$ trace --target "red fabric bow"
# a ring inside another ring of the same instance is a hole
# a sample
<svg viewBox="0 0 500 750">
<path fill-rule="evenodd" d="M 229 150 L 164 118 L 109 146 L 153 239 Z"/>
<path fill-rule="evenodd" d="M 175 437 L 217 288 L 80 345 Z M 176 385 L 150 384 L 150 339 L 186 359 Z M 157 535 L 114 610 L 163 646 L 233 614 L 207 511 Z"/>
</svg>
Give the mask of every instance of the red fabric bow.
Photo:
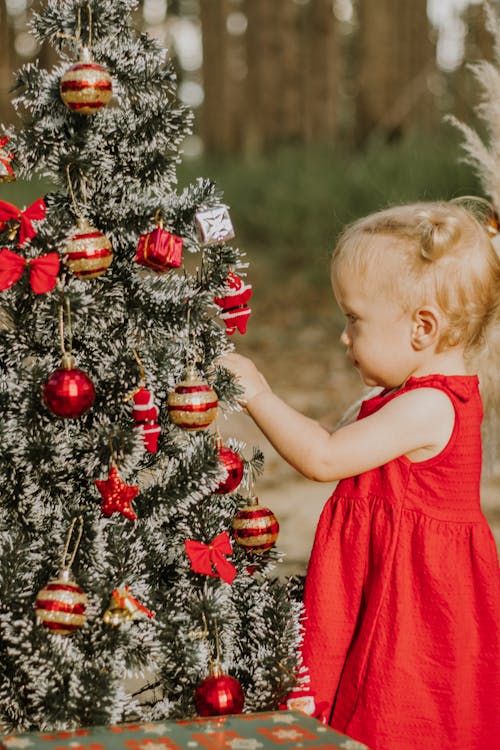
<svg viewBox="0 0 500 750">
<path fill-rule="evenodd" d="M 7 289 L 14 285 L 21 277 L 26 265 L 30 267 L 30 284 L 34 293 L 39 294 L 50 291 L 55 287 L 60 266 L 60 260 L 57 252 L 52 252 L 34 259 L 29 260 L 18 255 L 7 248 L 3 248 L 0 252 L 0 290 L 2 291 Z"/>
<path fill-rule="evenodd" d="M 231 554 L 233 550 L 228 532 L 223 532 L 215 537 L 210 544 L 205 544 L 201 542 L 192 540 L 185 540 L 185 546 L 186 552 L 190 560 L 192 571 L 214 577 L 219 577 L 227 583 L 232 584 L 237 572 L 235 566 L 223 556 Z"/>
<path fill-rule="evenodd" d="M 32 238 L 36 235 L 36 231 L 32 223 L 35 220 L 44 220 L 46 213 L 46 206 L 43 199 L 39 199 L 23 211 L 14 205 L 4 201 L 0 201 L 0 232 L 6 228 L 9 221 L 14 220 L 19 222 L 19 236 L 18 247 L 20 247 L 28 240 Z"/>
</svg>

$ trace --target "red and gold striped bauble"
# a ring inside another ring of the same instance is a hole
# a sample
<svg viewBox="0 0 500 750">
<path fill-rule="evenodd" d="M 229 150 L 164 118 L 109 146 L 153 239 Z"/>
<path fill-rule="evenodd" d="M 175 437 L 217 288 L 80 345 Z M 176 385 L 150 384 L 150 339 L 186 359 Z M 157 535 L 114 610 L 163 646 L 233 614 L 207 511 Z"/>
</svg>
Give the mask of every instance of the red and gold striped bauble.
<svg viewBox="0 0 500 750">
<path fill-rule="evenodd" d="M 189 370 L 184 380 L 179 383 L 168 397 L 167 402 L 169 417 L 176 425 L 187 430 L 199 430 L 204 429 L 210 425 L 217 415 L 218 401 L 217 395 L 210 385 L 198 377 L 193 370 Z"/>
<path fill-rule="evenodd" d="M 63 103 L 72 111 L 79 114 L 91 115 L 95 113 L 108 103 L 112 95 L 112 80 L 106 69 L 91 60 L 88 50 L 84 48 L 81 60 L 67 69 L 60 79 L 60 93 Z"/>
<path fill-rule="evenodd" d="M 67 568 L 63 568 L 56 579 L 51 581 L 38 593 L 35 603 L 35 612 L 37 623 L 48 629 L 52 632 L 61 635 L 67 635 L 82 627 L 86 618 L 85 614 L 87 602 L 87 597 L 83 590 L 72 580 L 71 571 Z"/>
<path fill-rule="evenodd" d="M 87 219 L 80 218 L 75 232 L 66 243 L 64 259 L 70 271 L 76 276 L 83 279 L 90 279 L 95 278 L 103 274 L 111 264 L 113 257 L 111 242 L 102 232 L 91 226 Z"/>
<path fill-rule="evenodd" d="M 258 498 L 253 498 L 249 504 L 240 509 L 233 519 L 232 524 L 233 534 L 236 542 L 247 550 L 256 553 L 261 553 L 272 547 L 276 542 L 279 532 L 279 524 L 277 519 L 271 510 L 259 504 Z"/>
</svg>

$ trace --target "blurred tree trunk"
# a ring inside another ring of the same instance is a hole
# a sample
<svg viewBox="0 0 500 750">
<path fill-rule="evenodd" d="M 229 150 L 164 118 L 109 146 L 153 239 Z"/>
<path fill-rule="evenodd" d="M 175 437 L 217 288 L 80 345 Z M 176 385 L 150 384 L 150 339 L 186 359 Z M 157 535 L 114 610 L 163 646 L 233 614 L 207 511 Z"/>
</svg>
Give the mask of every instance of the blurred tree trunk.
<svg viewBox="0 0 500 750">
<path fill-rule="evenodd" d="M 430 39 L 426 0 L 415 0 L 403 3 L 398 0 L 359 0 L 358 72 L 357 131 L 359 141 L 363 141 L 374 132 L 381 134 L 388 138 L 396 137 L 415 122 L 427 123 L 431 116 L 430 98 L 427 84 L 428 78 L 435 69 L 433 44 Z"/>
<path fill-rule="evenodd" d="M 257 152 L 276 139 L 283 123 L 279 122 L 280 101 L 282 93 L 280 89 L 280 41 L 279 36 L 280 12 L 283 0 L 275 0 L 271 3 L 266 0 L 246 0 L 244 7 L 248 19 L 247 36 L 247 52 L 248 70 L 246 84 L 246 126 L 248 130 L 245 146 L 247 152 Z"/>
<path fill-rule="evenodd" d="M 339 82 L 339 57 L 335 18 L 331 0 L 311 0 L 309 11 L 307 40 L 309 63 L 307 71 L 307 86 L 305 120 L 306 124 L 306 140 L 310 142 L 323 141 L 334 137 L 336 128 L 337 93 Z"/>
<path fill-rule="evenodd" d="M 207 150 L 214 151 L 226 150 L 229 142 L 228 85 L 226 53 L 226 23 L 228 7 L 228 0 L 200 0 L 203 53 L 203 70 L 204 98 L 201 121 L 201 132 Z"/>
<path fill-rule="evenodd" d="M 13 70 L 15 66 L 14 55 L 14 44 L 13 33 L 6 7 L 6 0 L 0 0 L 0 121 L 7 124 L 13 122 L 15 118 L 15 114 L 11 102 L 11 94 L 9 93 L 14 81 L 13 74 Z"/>
</svg>

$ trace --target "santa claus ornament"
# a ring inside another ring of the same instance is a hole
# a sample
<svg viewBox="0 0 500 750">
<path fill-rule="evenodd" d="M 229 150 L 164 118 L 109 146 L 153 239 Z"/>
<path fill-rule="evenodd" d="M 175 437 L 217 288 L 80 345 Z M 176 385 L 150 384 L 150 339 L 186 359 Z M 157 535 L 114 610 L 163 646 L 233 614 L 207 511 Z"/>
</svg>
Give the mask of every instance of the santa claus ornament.
<svg viewBox="0 0 500 750">
<path fill-rule="evenodd" d="M 76 114 L 85 115 L 93 115 L 107 105 L 112 96 L 112 84 L 111 77 L 106 69 L 92 60 L 88 47 L 83 47 L 80 60 L 75 64 L 71 65 L 63 74 L 60 80 L 60 96 L 66 107 Z"/>
<path fill-rule="evenodd" d="M 146 450 L 152 453 L 156 453 L 158 449 L 158 440 L 161 432 L 161 428 L 157 421 L 159 414 L 159 410 L 154 401 L 154 397 L 152 393 L 144 387 L 141 386 L 133 395 L 133 404 L 132 415 L 136 428 L 141 432 Z"/>
<path fill-rule="evenodd" d="M 230 271 L 226 279 L 226 290 L 222 296 L 214 298 L 214 302 L 222 309 L 220 316 L 226 326 L 226 334 L 231 335 L 237 330 L 242 334 L 246 333 L 247 325 L 251 310 L 247 304 L 252 295 L 252 286 L 244 283 L 240 276 Z"/>
<path fill-rule="evenodd" d="M 55 579 L 49 581 L 38 593 L 35 600 L 35 615 L 37 623 L 54 634 L 61 635 L 69 635 L 84 625 L 86 617 L 87 596 L 78 584 L 74 581 L 71 570 L 82 534 L 83 528 L 83 517 L 74 518 L 69 530 L 60 569 Z M 78 535 L 72 551 L 69 555 L 69 547 L 76 522 L 79 523 Z"/>
</svg>

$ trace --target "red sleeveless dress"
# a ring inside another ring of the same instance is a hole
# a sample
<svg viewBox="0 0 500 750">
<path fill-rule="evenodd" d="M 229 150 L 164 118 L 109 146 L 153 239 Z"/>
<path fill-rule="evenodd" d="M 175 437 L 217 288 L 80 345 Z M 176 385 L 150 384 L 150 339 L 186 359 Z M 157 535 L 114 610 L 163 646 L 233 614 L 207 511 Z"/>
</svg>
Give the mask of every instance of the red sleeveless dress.
<svg viewBox="0 0 500 750">
<path fill-rule="evenodd" d="M 453 432 L 447 446 L 438 456 L 415 464 L 403 456 L 353 478 L 341 480 L 321 514 L 307 573 L 305 593 L 306 622 L 302 654 L 310 675 L 316 706 L 323 718 L 335 728 L 375 750 L 490 750 L 500 747 L 500 575 L 495 541 L 480 508 L 479 486 L 481 467 L 480 425 L 483 411 L 476 376 L 428 376 L 410 379 L 400 391 L 381 394 L 363 403 L 358 419 L 371 414 L 406 391 L 426 386 L 444 391 L 453 403 L 456 416 Z"/>
</svg>

